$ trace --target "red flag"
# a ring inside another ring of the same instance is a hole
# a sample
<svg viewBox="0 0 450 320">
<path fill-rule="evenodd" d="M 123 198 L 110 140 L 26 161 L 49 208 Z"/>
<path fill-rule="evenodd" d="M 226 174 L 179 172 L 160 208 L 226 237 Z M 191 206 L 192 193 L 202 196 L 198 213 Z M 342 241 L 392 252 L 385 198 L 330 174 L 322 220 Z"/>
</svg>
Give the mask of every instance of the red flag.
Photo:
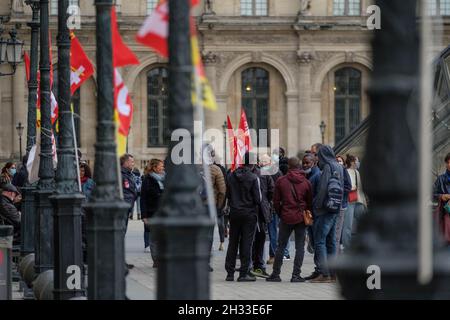
<svg viewBox="0 0 450 320">
<path fill-rule="evenodd" d="M 117 130 L 117 150 L 119 155 L 125 154 L 126 148 L 126 143 L 132 119 L 133 111 L 133 106 L 129 92 L 118 70 L 118 67 L 134 64 L 139 64 L 139 60 L 123 41 L 118 30 L 115 8 L 113 7 L 111 11 L 113 57 L 114 75 L 114 97 L 115 119 Z"/>
<path fill-rule="evenodd" d="M 159 54 L 164 57 L 168 58 L 168 40 L 169 18 L 169 6 L 167 0 L 161 0 L 156 7 L 152 12 L 146 19 L 144 23 L 141 27 L 136 36 L 136 41 L 145 45 L 155 50 Z M 191 8 L 199 4 L 199 0 L 191 0 Z"/>
<path fill-rule="evenodd" d="M 233 172 L 236 168 L 237 147 L 237 143 L 229 116 L 227 114 L 228 140 L 228 141 L 230 149 L 231 165 L 232 163 L 231 170 Z"/>
<path fill-rule="evenodd" d="M 120 35 L 117 23 L 117 18 L 115 8 L 113 5 L 111 12 L 112 35 L 113 57 L 113 67 L 121 67 L 126 65 L 139 64 L 139 61 L 135 54 L 133 53 L 123 41 Z"/>
<path fill-rule="evenodd" d="M 26 78 L 28 82 L 30 79 L 30 59 L 26 51 L 25 50 L 24 55 L 25 68 L 26 74 Z"/>
<path fill-rule="evenodd" d="M 244 156 L 246 152 L 251 151 L 251 140 L 250 136 L 249 127 L 244 109 L 242 107 L 241 111 L 241 115 L 238 132 L 237 137 L 237 151 L 238 165 L 239 165 L 243 163 Z"/>
<path fill-rule="evenodd" d="M 73 95 L 76 90 L 81 86 L 83 82 L 93 75 L 94 71 L 94 67 L 83 49 L 78 39 L 72 31 L 71 34 L 71 50 L 70 54 L 71 72 L 70 80 L 71 88 L 71 94 Z"/>
</svg>

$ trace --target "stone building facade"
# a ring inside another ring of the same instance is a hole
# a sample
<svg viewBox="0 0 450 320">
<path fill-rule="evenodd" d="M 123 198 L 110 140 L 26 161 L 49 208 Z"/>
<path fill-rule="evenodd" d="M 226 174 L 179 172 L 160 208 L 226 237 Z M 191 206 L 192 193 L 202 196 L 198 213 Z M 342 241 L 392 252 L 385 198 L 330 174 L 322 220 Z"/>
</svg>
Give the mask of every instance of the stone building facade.
<svg viewBox="0 0 450 320">
<path fill-rule="evenodd" d="M 220 110 L 214 111 L 205 110 L 206 127 L 221 130 L 228 114 L 234 126 L 238 125 L 241 106 L 245 106 L 252 128 L 280 129 L 280 144 L 292 155 L 322 140 L 320 126 L 322 120 L 325 124 L 324 142 L 333 145 L 368 115 L 370 109 L 366 91 L 372 66 L 370 43 L 373 31 L 367 29 L 368 9 L 372 0 L 203 0 L 196 11 L 201 49 L 206 72 L 215 94 Z M 163 158 L 167 151 L 165 138 L 167 119 L 166 61 L 135 41 L 136 32 L 157 1 L 150 0 L 116 1 L 121 36 L 140 59 L 140 64 L 122 69 L 122 74 L 132 96 L 134 107 L 134 115 L 127 148 L 141 164 L 153 157 Z M 14 128 L 18 122 L 26 123 L 27 89 L 23 63 L 13 77 L 1 77 L 0 82 L 0 159 L 5 160 L 18 155 L 18 138 Z M 96 88 L 95 76 L 81 87 L 78 98 L 80 147 L 85 159 L 94 160 Z M 80 6 L 82 29 L 74 31 L 95 65 L 95 10 L 92 0 L 70 1 Z M 5 25 L 20 24 L 19 37 L 26 41 L 25 50 L 29 51 L 30 35 L 26 22 L 30 20 L 31 9 L 19 0 L 0 0 L 1 15 L 9 15 L 11 20 Z M 53 40 L 53 62 L 57 68 L 56 42 L 57 26 L 56 14 L 52 14 L 50 24 Z M 438 1 L 437 15 L 446 14 L 447 1 Z M 55 13 L 55 0 L 50 0 L 51 11 Z M 0 70 L 6 70 L 9 66 L 2 66 Z"/>
</svg>

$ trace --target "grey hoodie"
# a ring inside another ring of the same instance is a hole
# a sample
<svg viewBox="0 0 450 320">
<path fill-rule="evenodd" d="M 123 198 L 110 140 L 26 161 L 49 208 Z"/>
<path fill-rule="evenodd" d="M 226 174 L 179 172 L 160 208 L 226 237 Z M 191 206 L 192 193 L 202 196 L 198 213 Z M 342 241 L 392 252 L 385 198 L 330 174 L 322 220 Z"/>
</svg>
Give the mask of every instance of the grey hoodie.
<svg viewBox="0 0 450 320">
<path fill-rule="evenodd" d="M 318 154 L 319 161 L 318 165 L 322 172 L 317 190 L 317 194 L 314 200 L 313 206 L 315 215 L 322 215 L 328 212 L 325 206 L 327 200 L 328 186 L 329 180 L 332 174 L 332 172 L 337 171 L 339 174 L 342 186 L 344 186 L 344 169 L 336 160 L 335 154 L 332 148 L 328 145 L 324 145 L 319 149 Z"/>
</svg>

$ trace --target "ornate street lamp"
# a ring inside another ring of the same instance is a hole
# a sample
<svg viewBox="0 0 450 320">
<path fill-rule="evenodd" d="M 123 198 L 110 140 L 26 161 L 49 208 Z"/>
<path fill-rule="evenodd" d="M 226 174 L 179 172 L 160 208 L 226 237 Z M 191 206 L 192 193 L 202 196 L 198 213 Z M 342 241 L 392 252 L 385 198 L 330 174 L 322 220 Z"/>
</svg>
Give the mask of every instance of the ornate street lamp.
<svg viewBox="0 0 450 320">
<path fill-rule="evenodd" d="M 358 232 L 347 251 L 339 257 L 335 265 L 343 296 L 348 299 L 450 299 L 450 294 L 448 289 L 450 271 L 448 256 L 436 250 L 433 257 L 434 276 L 429 284 L 420 284 L 418 280 L 418 247 L 419 179 L 419 107 L 417 94 L 419 83 L 419 37 L 416 13 L 418 1 L 390 0 L 378 0 L 376 3 L 382 12 L 381 19 L 382 30 L 375 31 L 372 45 L 374 70 L 369 91 L 371 102 L 371 124 L 366 144 L 365 160 L 362 165 L 361 175 L 364 189 L 370 200 L 369 212 L 363 216 L 358 224 Z"/>
<path fill-rule="evenodd" d="M 16 127 L 17 132 L 19 139 L 19 158 L 21 162 L 22 160 L 22 137 L 24 129 L 24 128 L 21 122 L 20 121 Z"/>
<path fill-rule="evenodd" d="M 324 140 L 326 125 L 324 121 L 321 121 L 321 123 L 319 127 L 320 127 L 320 129 L 322 140 L 322 144 L 326 143 L 325 142 L 325 138 Z"/>
<path fill-rule="evenodd" d="M 0 71 L 0 76 L 7 76 L 15 74 L 17 64 L 21 63 L 23 59 L 23 48 L 24 42 L 17 39 L 17 32 L 15 28 L 14 28 L 9 31 L 10 39 L 8 39 L 1 37 L 0 38 L 0 64 L 7 63 L 10 65 L 13 71 L 9 73 L 1 73 Z M 1 36 L 4 30 L 3 28 L 2 21 L 0 21 L 0 36 Z"/>
<path fill-rule="evenodd" d="M 59 134 L 58 165 L 56 173 L 56 192 L 51 198 L 54 209 L 54 259 L 55 263 L 54 280 L 54 300 L 67 300 L 85 295 L 83 273 L 82 231 L 81 204 L 85 198 L 79 191 L 77 180 L 77 167 L 75 155 L 76 150 L 73 137 L 74 133 L 70 103 L 71 96 L 70 83 L 71 70 L 70 65 L 70 53 L 71 43 L 69 30 L 67 26 L 68 15 L 67 11 L 69 0 L 58 0 L 58 34 L 57 38 L 58 52 L 58 96 L 59 118 Z M 79 286 L 72 285 L 69 289 L 67 283 L 69 277 L 73 277 L 74 273 L 80 277 Z"/>
<path fill-rule="evenodd" d="M 125 222 L 128 217 L 127 212 L 130 206 L 121 199 L 120 194 L 116 146 L 115 139 L 113 77 L 111 10 L 114 0 L 95 0 L 96 12 L 96 51 L 98 92 L 97 99 L 97 140 L 95 146 L 95 156 L 94 179 L 96 184 L 89 202 L 86 206 L 87 211 L 88 275 L 88 300 L 125 300 L 125 245 L 124 241 L 125 233 Z"/>
<path fill-rule="evenodd" d="M 27 126 L 27 134 L 26 149 L 27 155 L 36 141 L 36 117 L 37 91 L 38 87 L 37 76 L 38 60 L 39 30 L 40 24 L 39 20 L 40 0 L 26 0 L 26 4 L 30 6 L 32 10 L 32 20 L 27 24 L 31 29 L 30 54 L 30 77 L 28 83 L 28 103 Z M 36 205 L 34 193 L 36 186 L 30 185 L 27 180 L 26 185 L 21 188 L 23 198 L 22 203 L 21 240 L 21 254 L 22 258 L 28 255 L 32 255 L 35 250 L 36 209 Z M 31 283 L 27 283 L 24 287 L 24 298 L 33 298 L 32 290 L 28 290 L 28 286 L 31 286 Z M 23 279 L 34 279 L 34 274 L 28 275 L 25 278 L 24 270 L 21 269 Z M 34 261 L 34 256 L 30 256 L 27 260 Z M 31 273 L 33 273 L 34 268 L 28 268 Z"/>
<path fill-rule="evenodd" d="M 209 299 L 209 268 L 208 263 L 210 258 L 209 235 L 213 224 L 201 200 L 197 190 L 201 182 L 194 161 L 194 152 L 191 153 L 191 164 L 174 164 L 171 158 L 167 157 L 167 172 L 166 185 L 160 209 L 152 220 L 151 225 L 155 229 L 158 244 L 157 299 L 174 300 Z M 193 138 L 193 108 L 191 96 L 192 65 L 190 39 L 190 0 L 169 0 L 169 127 L 171 131 L 182 128 L 186 130 Z M 169 155 L 177 142 L 171 141 L 169 145 Z M 193 152 L 194 142 L 192 138 L 191 148 Z"/>
<path fill-rule="evenodd" d="M 48 0 L 40 0 L 40 85 L 41 133 L 41 148 L 39 170 L 38 174 L 39 180 L 35 193 L 37 206 L 36 220 L 35 267 L 36 274 L 42 275 L 43 280 L 35 282 L 45 285 L 51 276 L 51 271 L 54 267 L 53 262 L 53 211 L 49 197 L 54 193 L 54 176 L 52 148 L 52 140 L 51 136 L 52 132 L 50 98 L 50 67 L 49 52 L 48 48 L 49 44 L 49 15 Z M 34 290 L 36 297 L 41 298 L 41 286 L 35 285 Z"/>
</svg>

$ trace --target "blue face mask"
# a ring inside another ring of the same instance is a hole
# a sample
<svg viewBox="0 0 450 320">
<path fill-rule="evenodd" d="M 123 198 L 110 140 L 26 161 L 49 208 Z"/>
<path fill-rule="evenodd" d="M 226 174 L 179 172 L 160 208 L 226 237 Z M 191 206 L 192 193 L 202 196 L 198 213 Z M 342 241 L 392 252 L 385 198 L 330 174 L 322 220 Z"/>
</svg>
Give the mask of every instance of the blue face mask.
<svg viewBox="0 0 450 320">
<path fill-rule="evenodd" d="M 11 176 L 14 176 L 16 173 L 16 169 L 14 168 L 10 169 L 9 168 L 9 172 Z"/>
</svg>

